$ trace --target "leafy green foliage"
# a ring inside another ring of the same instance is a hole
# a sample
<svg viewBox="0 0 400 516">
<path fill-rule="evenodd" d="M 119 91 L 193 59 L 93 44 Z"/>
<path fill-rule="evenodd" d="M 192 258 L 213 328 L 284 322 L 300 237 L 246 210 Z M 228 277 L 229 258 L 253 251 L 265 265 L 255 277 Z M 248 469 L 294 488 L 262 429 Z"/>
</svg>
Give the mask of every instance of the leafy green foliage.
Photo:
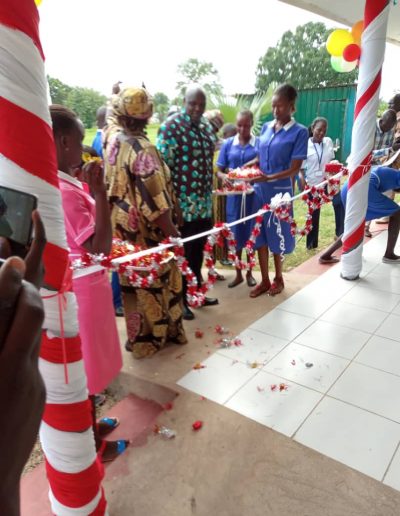
<svg viewBox="0 0 400 516">
<path fill-rule="evenodd" d="M 265 93 L 258 93 L 254 95 L 246 95 L 235 97 L 226 97 L 222 96 L 219 98 L 214 100 L 212 107 L 221 111 L 223 115 L 225 123 L 235 123 L 238 113 L 244 110 L 248 110 L 252 111 L 254 118 L 254 123 L 253 130 L 255 134 L 259 134 L 263 123 L 271 113 L 271 105 L 273 93 L 276 86 L 275 84 L 271 84 Z"/>
<path fill-rule="evenodd" d="M 72 87 L 55 78 L 48 77 L 49 86 L 51 99 L 54 104 L 60 104 L 74 110 L 87 128 L 94 126 L 96 119 L 96 112 L 99 107 L 106 104 L 107 100 L 107 97 L 92 89 L 81 87 Z"/>
<path fill-rule="evenodd" d="M 385 111 L 388 109 L 388 102 L 382 99 L 380 99 L 379 102 L 378 110 L 377 112 L 377 116 L 380 117 L 383 113 Z"/>
<path fill-rule="evenodd" d="M 167 115 L 169 108 L 170 102 L 168 96 L 164 93 L 160 92 L 156 92 L 153 97 L 154 107 L 154 112 L 157 116 L 159 121 L 162 122 L 164 121 Z"/>
<path fill-rule="evenodd" d="M 181 78 L 176 84 L 176 88 L 182 98 L 184 97 L 188 85 L 195 83 L 201 85 L 205 91 L 208 99 L 222 95 L 222 87 L 219 82 L 219 77 L 218 72 L 211 62 L 200 61 L 195 58 L 191 58 L 177 66 L 177 71 Z"/>
<path fill-rule="evenodd" d="M 298 26 L 294 32 L 290 31 L 285 32 L 275 47 L 269 47 L 264 56 L 260 58 L 256 73 L 256 91 L 265 91 L 272 82 L 280 83 L 289 82 L 298 89 L 322 86 L 336 86 L 345 83 L 352 83 L 356 80 L 358 73 L 357 69 L 349 73 L 341 74 L 334 71 L 330 63 L 330 57 L 325 47 L 326 40 L 333 29 L 329 29 L 322 23 L 310 22 L 304 25 Z"/>
</svg>

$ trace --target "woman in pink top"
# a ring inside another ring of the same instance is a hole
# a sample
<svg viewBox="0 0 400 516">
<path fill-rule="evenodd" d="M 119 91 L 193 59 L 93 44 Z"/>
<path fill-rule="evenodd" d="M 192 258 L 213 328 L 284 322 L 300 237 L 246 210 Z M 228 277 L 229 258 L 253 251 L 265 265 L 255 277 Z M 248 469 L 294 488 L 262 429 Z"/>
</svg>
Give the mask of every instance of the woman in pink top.
<svg viewBox="0 0 400 516">
<path fill-rule="evenodd" d="M 53 125 L 53 130 L 57 153 L 60 183 L 68 245 L 72 259 L 79 257 L 85 252 L 110 254 L 112 235 L 110 216 L 102 167 L 97 163 L 91 163 L 84 168 L 88 179 L 89 187 L 93 197 L 85 191 L 81 182 L 76 178 L 82 158 L 82 141 L 85 133 L 82 124 L 74 113 L 63 106 L 53 105 L 50 109 Z M 94 394 L 103 390 L 118 374 L 122 366 L 122 358 L 113 307 L 111 289 L 106 270 L 74 279 L 73 285 L 78 301 L 78 315 L 84 363 L 87 376 L 88 388 L 93 408 L 94 426 L 97 448 L 101 453 L 104 462 L 111 460 L 124 451 L 128 445 L 128 441 L 105 441 L 101 438 L 114 429 L 118 424 L 117 418 L 103 418 L 98 426 L 95 419 Z"/>
</svg>

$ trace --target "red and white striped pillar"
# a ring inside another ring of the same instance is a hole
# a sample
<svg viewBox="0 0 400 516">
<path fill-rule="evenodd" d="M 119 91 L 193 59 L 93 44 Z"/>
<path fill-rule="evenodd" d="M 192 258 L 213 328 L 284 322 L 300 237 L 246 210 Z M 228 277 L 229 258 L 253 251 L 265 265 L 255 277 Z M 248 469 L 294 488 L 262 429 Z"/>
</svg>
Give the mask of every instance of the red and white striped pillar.
<svg viewBox="0 0 400 516">
<path fill-rule="evenodd" d="M 42 289 L 46 314 L 44 325 L 39 365 L 45 382 L 47 393 L 46 405 L 40 432 L 42 446 L 46 457 L 46 466 L 50 489 L 49 494 L 53 513 L 58 516 L 84 516 L 91 515 L 102 516 L 108 511 L 101 483 L 103 470 L 97 458 L 92 427 L 91 412 L 82 357 L 77 316 L 76 298 L 71 289 L 70 272 L 61 198 L 58 184 L 56 155 L 47 100 L 47 85 L 44 67 L 44 57 L 39 36 L 39 16 L 34 0 L 1 0 L 0 8 L 0 184 L 37 195 L 39 211 L 45 225 L 48 242 L 44 254 L 46 289 Z"/>
<path fill-rule="evenodd" d="M 387 26 L 390 7 L 390 0 L 366 0 L 364 19 L 364 30 L 362 36 L 362 52 L 360 64 L 354 124 L 353 126 L 351 154 L 349 158 L 349 179 L 346 206 L 346 213 L 341 264 L 342 268 L 341 276 L 347 279 L 357 279 L 362 269 L 362 254 L 364 233 L 365 217 L 367 206 L 371 156 L 374 142 L 376 115 L 379 103 L 380 84 L 386 44 Z"/>
</svg>

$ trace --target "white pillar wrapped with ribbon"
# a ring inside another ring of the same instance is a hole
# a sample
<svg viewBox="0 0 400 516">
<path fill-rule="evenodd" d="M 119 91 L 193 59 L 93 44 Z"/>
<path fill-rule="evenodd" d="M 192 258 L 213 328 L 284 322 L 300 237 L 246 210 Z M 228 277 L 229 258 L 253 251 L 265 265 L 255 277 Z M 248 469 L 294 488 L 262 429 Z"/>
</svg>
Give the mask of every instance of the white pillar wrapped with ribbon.
<svg viewBox="0 0 400 516">
<path fill-rule="evenodd" d="M 366 0 L 364 20 L 364 30 L 362 36 L 360 67 L 354 123 L 352 135 L 352 141 L 351 154 L 349 158 L 349 177 L 344 234 L 343 236 L 342 275 L 345 279 L 357 279 L 362 269 L 362 257 L 365 217 L 367 206 L 371 156 L 374 141 L 376 114 L 378 108 L 382 69 L 385 51 L 387 28 L 390 6 L 390 0 Z"/>
<path fill-rule="evenodd" d="M 50 487 L 49 495 L 53 514 L 58 516 L 89 515 L 101 516 L 107 513 L 107 506 L 101 484 L 103 472 L 97 458 L 92 427 L 91 408 L 88 396 L 79 335 L 76 298 L 73 292 L 64 224 L 64 219 L 57 175 L 57 163 L 47 99 L 47 84 L 44 66 L 44 57 L 39 36 L 39 17 L 34 0 L 3 0 L 0 5 L 0 185 L 35 194 L 38 198 L 38 207 L 46 230 L 47 244 L 44 252 L 45 280 L 48 290 L 42 290 L 46 315 L 42 337 L 39 365 L 46 386 L 47 396 L 41 431 L 41 440 L 46 460 L 46 469 Z"/>
</svg>

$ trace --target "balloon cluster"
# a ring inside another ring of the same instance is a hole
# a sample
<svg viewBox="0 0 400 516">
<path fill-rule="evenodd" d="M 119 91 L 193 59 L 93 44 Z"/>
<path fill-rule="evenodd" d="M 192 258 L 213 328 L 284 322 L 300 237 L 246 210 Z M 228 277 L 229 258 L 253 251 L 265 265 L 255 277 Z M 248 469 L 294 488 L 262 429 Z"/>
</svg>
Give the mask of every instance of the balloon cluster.
<svg viewBox="0 0 400 516">
<path fill-rule="evenodd" d="M 354 24 L 351 31 L 344 29 L 336 29 L 330 34 L 326 43 L 327 52 L 331 55 L 331 64 L 334 70 L 340 73 L 352 72 L 357 67 L 361 52 L 361 37 L 364 24 L 362 20 Z"/>
</svg>

